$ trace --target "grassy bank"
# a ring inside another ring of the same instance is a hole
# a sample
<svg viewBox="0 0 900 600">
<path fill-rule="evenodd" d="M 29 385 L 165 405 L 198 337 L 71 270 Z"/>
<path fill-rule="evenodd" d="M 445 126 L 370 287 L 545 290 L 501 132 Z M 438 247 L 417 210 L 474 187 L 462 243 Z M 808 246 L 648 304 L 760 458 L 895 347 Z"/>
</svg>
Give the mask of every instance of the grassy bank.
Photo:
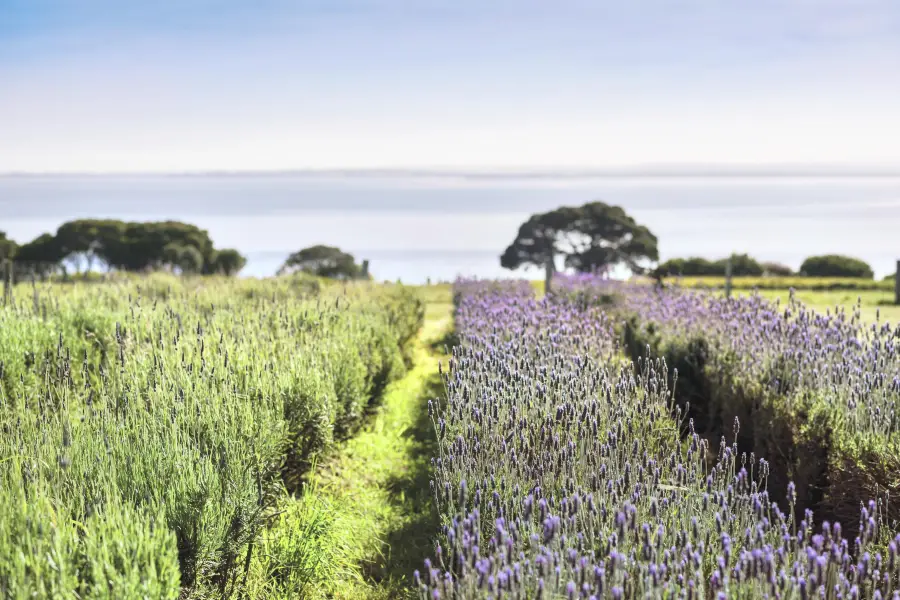
<svg viewBox="0 0 900 600">
<path fill-rule="evenodd" d="M 443 341 L 452 326 L 449 286 L 429 286 L 418 291 L 426 303 L 426 322 L 411 350 L 414 366 L 405 377 L 387 387 L 381 406 L 359 434 L 337 448 L 319 464 L 302 496 L 284 501 L 278 510 L 283 511 L 269 534 L 255 570 L 266 588 L 257 590 L 258 596 L 286 598 L 399 598 L 407 596 L 414 568 L 420 567 L 421 557 L 431 554 L 434 535 L 438 527 L 429 489 L 430 459 L 435 453 L 433 425 L 428 416 L 427 401 L 442 393 L 437 364 L 443 357 Z"/>
</svg>

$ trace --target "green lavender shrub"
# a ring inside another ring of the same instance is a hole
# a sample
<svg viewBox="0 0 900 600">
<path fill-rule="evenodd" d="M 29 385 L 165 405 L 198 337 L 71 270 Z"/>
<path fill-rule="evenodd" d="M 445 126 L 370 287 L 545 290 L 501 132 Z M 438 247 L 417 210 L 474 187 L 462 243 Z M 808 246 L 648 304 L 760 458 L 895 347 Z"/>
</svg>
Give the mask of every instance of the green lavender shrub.
<svg viewBox="0 0 900 600">
<path fill-rule="evenodd" d="M 337 435 L 348 435 L 359 426 L 372 399 L 386 382 L 403 373 L 405 348 L 422 322 L 422 303 L 403 287 L 389 290 L 371 284 L 299 287 L 291 280 L 238 280 L 153 276 L 101 284 L 16 286 L 14 304 L 0 308 L 0 519 L 0 597 L 187 598 L 233 597 L 244 583 L 254 546 L 259 544 L 278 496 L 301 484 L 304 472 Z"/>
</svg>

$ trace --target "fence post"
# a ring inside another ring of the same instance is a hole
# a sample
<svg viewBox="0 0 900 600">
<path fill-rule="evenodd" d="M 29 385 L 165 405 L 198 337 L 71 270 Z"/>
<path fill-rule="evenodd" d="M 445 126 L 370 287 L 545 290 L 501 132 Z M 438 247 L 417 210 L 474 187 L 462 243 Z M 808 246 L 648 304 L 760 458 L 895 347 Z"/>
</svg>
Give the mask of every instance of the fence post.
<svg viewBox="0 0 900 600">
<path fill-rule="evenodd" d="M 545 262 L 545 294 L 549 294 L 551 290 L 551 285 L 552 279 L 555 269 L 555 267 L 552 252 L 548 257 Z"/>
<path fill-rule="evenodd" d="M 732 260 L 730 255 L 726 262 L 725 279 L 725 297 L 730 299 L 732 288 Z"/>
<path fill-rule="evenodd" d="M 895 275 L 895 304 L 900 305 L 900 260 L 897 260 Z"/>
<path fill-rule="evenodd" d="M 32 289 L 33 301 L 33 306 L 35 314 L 39 314 L 39 307 L 40 305 L 38 292 L 36 286 L 36 280 L 35 275 L 33 271 L 31 271 L 30 276 L 31 285 Z"/>
<path fill-rule="evenodd" d="M 6 258 L 6 288 L 8 295 L 8 302 L 10 306 L 14 306 L 15 301 L 14 296 L 14 264 L 12 259 Z"/>
<path fill-rule="evenodd" d="M 9 263 L 9 259 L 4 259 L 2 263 L 3 291 L 3 302 L 5 306 L 8 302 L 10 292 L 9 285 L 7 264 Z"/>
</svg>

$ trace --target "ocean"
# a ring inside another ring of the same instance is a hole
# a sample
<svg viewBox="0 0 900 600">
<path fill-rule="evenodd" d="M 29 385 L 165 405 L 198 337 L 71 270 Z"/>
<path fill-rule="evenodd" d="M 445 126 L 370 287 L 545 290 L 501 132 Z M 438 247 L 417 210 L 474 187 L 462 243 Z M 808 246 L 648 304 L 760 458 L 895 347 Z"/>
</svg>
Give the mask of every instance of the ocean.
<svg viewBox="0 0 900 600">
<path fill-rule="evenodd" d="M 218 247 L 236 247 L 249 258 L 243 276 L 271 276 L 290 252 L 318 243 L 338 246 L 369 262 L 376 279 L 414 283 L 454 279 L 458 275 L 486 277 L 540 276 L 539 270 L 512 273 L 499 267 L 499 255 L 513 239 L 519 226 L 531 213 L 598 200 L 621 206 L 658 236 L 661 258 L 692 255 L 719 258 L 733 252 L 748 253 L 761 260 L 782 262 L 796 268 L 807 255 L 827 253 L 851 254 L 870 262 L 878 278 L 892 272 L 900 255 L 900 177 L 684 176 L 480 176 L 420 174 L 335 174 L 108 176 L 0 176 L 0 229 L 21 244 L 74 218 L 178 219 L 206 228 Z"/>
</svg>

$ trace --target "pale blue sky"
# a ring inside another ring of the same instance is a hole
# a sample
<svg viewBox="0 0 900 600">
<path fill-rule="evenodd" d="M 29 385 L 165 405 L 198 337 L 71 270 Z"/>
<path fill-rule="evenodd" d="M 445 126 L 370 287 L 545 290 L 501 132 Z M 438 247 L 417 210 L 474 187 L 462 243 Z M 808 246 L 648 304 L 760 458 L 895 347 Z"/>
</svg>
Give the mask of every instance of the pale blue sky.
<svg viewBox="0 0 900 600">
<path fill-rule="evenodd" d="M 223 0 L 0 0 L 0 171 L 134 171 L 378 167 L 580 167 L 689 162 L 900 164 L 900 3 L 896 0 L 567 0 L 359 0 Z"/>
</svg>

